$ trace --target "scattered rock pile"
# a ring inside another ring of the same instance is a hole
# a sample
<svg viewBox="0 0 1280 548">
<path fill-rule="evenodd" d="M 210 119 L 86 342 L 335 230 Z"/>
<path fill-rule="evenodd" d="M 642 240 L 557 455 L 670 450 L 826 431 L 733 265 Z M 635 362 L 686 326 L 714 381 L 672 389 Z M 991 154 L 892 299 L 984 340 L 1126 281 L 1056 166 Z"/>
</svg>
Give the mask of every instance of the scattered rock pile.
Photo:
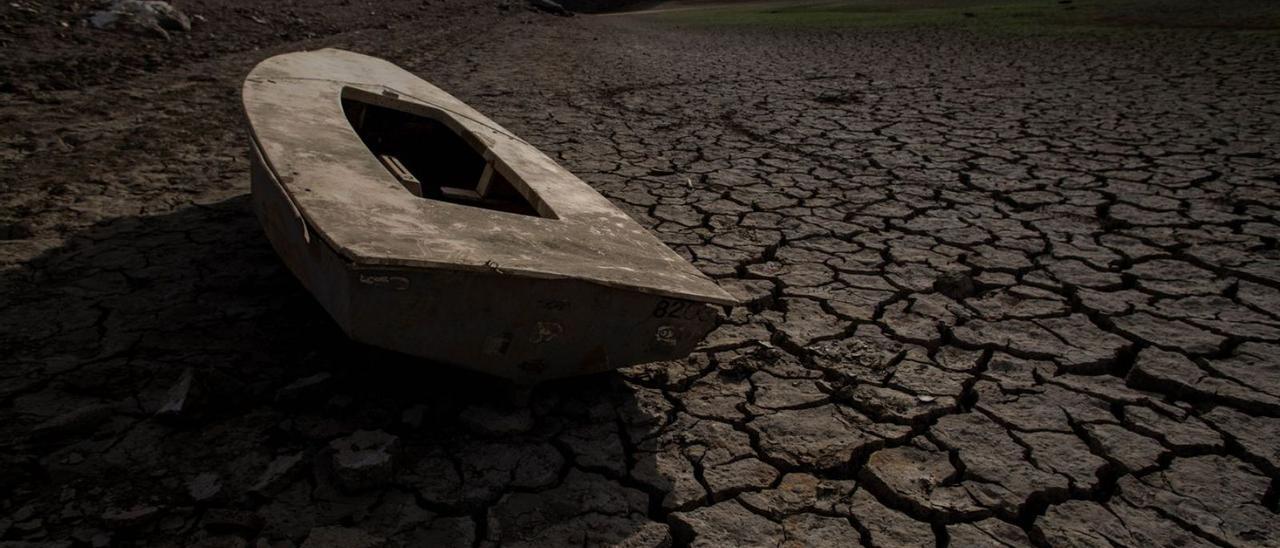
<svg viewBox="0 0 1280 548">
<path fill-rule="evenodd" d="M 169 39 L 171 31 L 178 32 L 186 32 L 191 30 L 191 21 L 187 15 L 169 3 L 161 0 L 114 0 L 103 9 L 95 12 L 88 19 L 90 25 L 99 29 L 119 29 Z"/>
</svg>

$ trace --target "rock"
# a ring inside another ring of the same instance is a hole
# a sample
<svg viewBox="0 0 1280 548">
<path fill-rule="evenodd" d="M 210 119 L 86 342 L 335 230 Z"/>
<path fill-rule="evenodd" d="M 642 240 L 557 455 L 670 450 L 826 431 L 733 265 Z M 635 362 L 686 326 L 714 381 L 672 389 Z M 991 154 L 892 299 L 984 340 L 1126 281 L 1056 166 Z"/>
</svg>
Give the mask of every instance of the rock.
<svg viewBox="0 0 1280 548">
<path fill-rule="evenodd" d="M 191 29 L 190 20 L 185 14 L 167 2 L 156 0 L 115 0 L 105 9 L 94 12 L 89 17 L 89 25 L 99 29 L 122 29 L 145 34 L 150 34 L 167 39 L 169 38 L 169 31 L 187 32 Z"/>
<path fill-rule="evenodd" d="M 191 411 L 192 397 L 192 386 L 194 379 L 194 370 L 188 366 L 183 372 L 176 383 L 170 388 L 163 402 L 156 413 L 157 418 L 174 420 L 180 418 Z"/>
<path fill-rule="evenodd" d="M 198 475 L 187 483 L 188 493 L 192 500 L 198 503 L 208 502 L 220 498 L 222 491 L 221 479 L 219 475 L 211 472 L 207 472 Z"/>
<path fill-rule="evenodd" d="M 385 538 L 377 537 L 359 529 L 340 527 L 316 527 L 311 530 L 300 548 L 378 548 L 386 545 Z"/>
<path fill-rule="evenodd" d="M 529 5 L 534 9 L 548 13 L 561 16 L 570 17 L 574 15 L 573 12 L 566 9 L 560 4 L 552 0 L 529 0 Z"/>
<path fill-rule="evenodd" d="M 754 546 L 776 546 L 782 543 L 784 535 L 782 526 L 750 511 L 736 500 L 730 500 L 688 512 L 678 512 L 670 515 L 674 535 L 681 544 L 693 547 Z"/>
<path fill-rule="evenodd" d="M 495 436 L 504 436 L 526 432 L 532 429 L 534 425 L 534 420 L 527 406 L 507 411 L 501 411 L 490 407 L 472 405 L 464 409 L 459 415 L 459 419 L 464 426 L 477 433 Z"/>
<path fill-rule="evenodd" d="M 359 430 L 348 436 L 331 442 L 333 472 L 339 486 L 347 491 L 356 491 L 368 489 L 389 483 L 393 479 L 399 448 L 399 438 L 382 431 L 373 431 Z"/>
</svg>

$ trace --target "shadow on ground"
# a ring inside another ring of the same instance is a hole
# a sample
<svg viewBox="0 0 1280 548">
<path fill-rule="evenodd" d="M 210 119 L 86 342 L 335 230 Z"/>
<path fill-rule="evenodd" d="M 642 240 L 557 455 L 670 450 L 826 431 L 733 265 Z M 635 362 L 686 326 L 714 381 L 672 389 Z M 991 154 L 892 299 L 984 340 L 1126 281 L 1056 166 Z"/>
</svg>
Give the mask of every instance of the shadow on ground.
<svg viewBox="0 0 1280 548">
<path fill-rule="evenodd" d="M 0 528 L 6 540 L 46 536 L 92 539 L 242 537 L 301 542 L 310 535 L 377 535 L 408 543 L 471 545 L 476 537 L 561 544 L 666 537 L 666 526 L 649 520 L 668 481 L 653 475 L 648 487 L 626 477 L 629 469 L 656 470 L 652 463 L 635 462 L 629 448 L 650 436 L 667 419 L 661 408 L 639 402 L 633 389 L 613 374 L 548 384 L 523 395 L 497 380 L 350 342 L 275 257 L 252 216 L 247 195 L 158 216 L 117 219 L 94 226 L 1 280 L 7 302 L 0 313 L 0 396 L 4 453 L 3 488 L 30 502 L 30 514 L 44 517 L 40 529 Z"/>
</svg>

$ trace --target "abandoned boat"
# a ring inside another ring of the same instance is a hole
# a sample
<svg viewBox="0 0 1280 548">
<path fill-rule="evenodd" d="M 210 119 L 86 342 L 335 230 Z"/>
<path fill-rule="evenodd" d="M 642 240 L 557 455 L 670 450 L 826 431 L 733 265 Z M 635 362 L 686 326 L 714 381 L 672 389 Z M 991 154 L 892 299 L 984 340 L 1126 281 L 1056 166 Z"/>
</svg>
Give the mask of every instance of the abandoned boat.
<svg viewBox="0 0 1280 548">
<path fill-rule="evenodd" d="M 735 299 L 594 190 L 534 147 L 447 93 L 387 61 L 341 50 L 328 49 L 275 56 L 257 65 L 245 80 L 242 99 L 252 135 L 252 193 L 255 210 L 271 243 L 293 273 L 353 340 L 526 383 L 684 356 L 716 325 L 716 305 L 733 304 Z"/>
</svg>

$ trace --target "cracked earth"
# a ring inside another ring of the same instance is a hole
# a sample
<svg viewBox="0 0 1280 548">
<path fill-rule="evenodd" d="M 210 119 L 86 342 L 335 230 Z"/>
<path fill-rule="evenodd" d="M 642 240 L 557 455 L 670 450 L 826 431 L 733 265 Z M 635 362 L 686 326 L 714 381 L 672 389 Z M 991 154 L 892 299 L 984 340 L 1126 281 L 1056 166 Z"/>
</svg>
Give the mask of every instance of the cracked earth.
<svg viewBox="0 0 1280 548">
<path fill-rule="evenodd" d="M 478 2 L 364 12 L 266 11 L 192 2 L 183 6 L 208 21 L 166 43 L 75 27 L 57 29 L 44 52 L 7 59 L 0 68 L 0 263 L 0 545 L 539 546 L 616 544 L 630 546 L 1279 546 L 1280 477 L 1280 72 L 1274 62 L 1280 41 L 1212 30 L 1023 35 L 928 29 L 685 28 L 639 17 L 560 18 Z M 690 358 L 539 386 L 523 397 L 495 381 L 350 343 L 275 258 L 248 207 L 247 139 L 237 93 L 252 64 L 277 52 L 333 45 L 388 58 L 455 94 L 556 158 L 743 300 Z M 41 35 L 78 6 L 7 12 L 6 43 Z"/>
</svg>

